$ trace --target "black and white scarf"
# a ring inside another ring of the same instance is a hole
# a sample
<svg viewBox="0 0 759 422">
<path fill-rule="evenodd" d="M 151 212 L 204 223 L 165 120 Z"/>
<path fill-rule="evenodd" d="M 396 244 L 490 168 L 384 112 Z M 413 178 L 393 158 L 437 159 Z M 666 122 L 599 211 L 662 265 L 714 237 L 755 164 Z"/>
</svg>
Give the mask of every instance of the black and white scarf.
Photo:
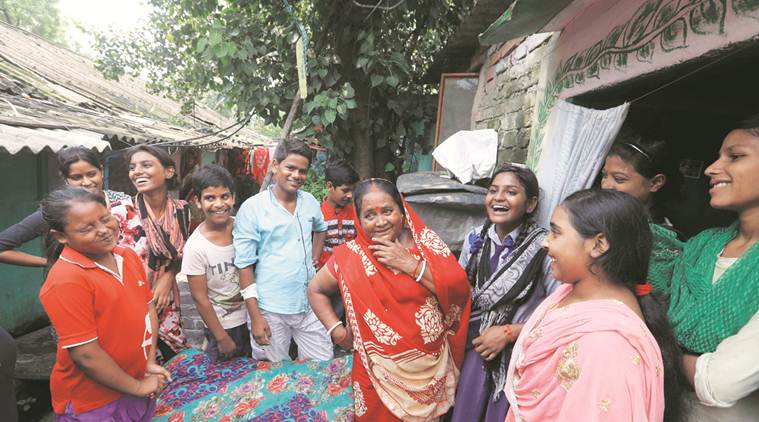
<svg viewBox="0 0 759 422">
<path fill-rule="evenodd" d="M 531 297 L 542 277 L 543 262 L 546 252 L 541 245 L 548 231 L 533 224 L 529 224 L 522 227 L 523 232 L 518 236 L 523 239 L 517 243 L 504 264 L 494 272 L 490 269 L 490 254 L 492 241 L 486 237 L 483 248 L 470 258 L 468 267 L 470 279 L 473 289 L 473 308 L 481 311 L 480 335 L 489 327 L 511 323 L 517 309 Z M 505 384 L 511 348 L 514 344 L 510 344 L 497 356 L 486 364 L 486 371 L 493 385 L 493 400 L 497 399 Z"/>
</svg>

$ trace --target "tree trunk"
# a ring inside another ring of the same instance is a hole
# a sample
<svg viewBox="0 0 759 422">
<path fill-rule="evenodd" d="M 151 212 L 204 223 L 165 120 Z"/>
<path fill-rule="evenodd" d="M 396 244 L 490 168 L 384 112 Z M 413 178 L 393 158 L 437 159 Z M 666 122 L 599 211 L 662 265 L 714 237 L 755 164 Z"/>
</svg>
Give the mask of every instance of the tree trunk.
<svg viewBox="0 0 759 422">
<path fill-rule="evenodd" d="M 282 130 L 280 143 L 289 137 L 296 116 L 300 106 L 303 102 L 298 92 L 296 93 L 284 124 Z M 267 189 L 271 182 L 272 175 L 271 164 L 273 157 L 271 157 L 269 166 L 265 177 L 261 185 L 259 192 L 263 192 Z"/>
</svg>

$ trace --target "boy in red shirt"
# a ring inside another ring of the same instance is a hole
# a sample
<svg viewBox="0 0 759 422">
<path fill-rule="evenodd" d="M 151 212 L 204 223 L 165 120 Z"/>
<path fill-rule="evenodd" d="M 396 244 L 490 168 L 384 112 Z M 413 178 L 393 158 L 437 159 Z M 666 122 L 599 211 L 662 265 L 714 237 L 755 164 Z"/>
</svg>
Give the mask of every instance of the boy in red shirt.
<svg viewBox="0 0 759 422">
<path fill-rule="evenodd" d="M 318 267 L 321 268 L 329 259 L 334 248 L 355 238 L 356 232 L 354 223 L 355 213 L 353 202 L 353 191 L 359 178 L 354 170 L 342 162 L 338 162 L 327 167 L 325 171 L 325 176 L 328 192 L 321 205 L 321 210 L 327 225 L 327 233 L 322 253 L 320 257 Z"/>
</svg>

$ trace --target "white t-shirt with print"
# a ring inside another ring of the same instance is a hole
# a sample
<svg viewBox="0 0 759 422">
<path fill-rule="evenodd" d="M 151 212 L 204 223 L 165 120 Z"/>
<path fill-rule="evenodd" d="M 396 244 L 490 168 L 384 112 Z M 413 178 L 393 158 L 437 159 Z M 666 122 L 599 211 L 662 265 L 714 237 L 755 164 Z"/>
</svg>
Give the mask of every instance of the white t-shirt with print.
<svg viewBox="0 0 759 422">
<path fill-rule="evenodd" d="M 233 328 L 246 323 L 246 309 L 240 292 L 239 277 L 239 271 L 234 264 L 234 257 L 235 253 L 233 243 L 226 246 L 219 246 L 212 243 L 202 234 L 198 227 L 188 239 L 184 247 L 181 272 L 189 276 L 194 275 L 206 275 L 209 299 L 222 326 L 226 329 Z"/>
</svg>

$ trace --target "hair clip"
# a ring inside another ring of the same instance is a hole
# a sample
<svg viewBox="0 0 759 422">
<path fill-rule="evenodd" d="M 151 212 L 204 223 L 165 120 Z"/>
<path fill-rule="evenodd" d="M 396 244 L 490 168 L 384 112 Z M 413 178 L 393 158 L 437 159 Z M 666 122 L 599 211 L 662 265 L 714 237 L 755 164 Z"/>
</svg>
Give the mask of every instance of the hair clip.
<svg viewBox="0 0 759 422">
<path fill-rule="evenodd" d="M 647 159 L 652 162 L 651 158 L 648 153 L 647 153 L 640 147 L 632 143 L 626 143 L 624 144 L 632 148 L 641 154 Z"/>
</svg>

